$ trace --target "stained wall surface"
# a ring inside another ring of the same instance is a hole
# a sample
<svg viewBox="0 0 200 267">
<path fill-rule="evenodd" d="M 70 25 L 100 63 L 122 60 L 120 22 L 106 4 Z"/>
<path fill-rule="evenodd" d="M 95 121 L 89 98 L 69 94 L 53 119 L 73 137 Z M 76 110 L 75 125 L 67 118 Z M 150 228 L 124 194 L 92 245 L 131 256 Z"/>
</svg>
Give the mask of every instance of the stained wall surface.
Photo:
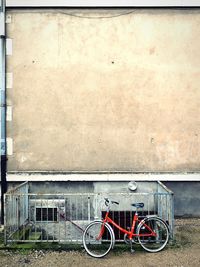
<svg viewBox="0 0 200 267">
<path fill-rule="evenodd" d="M 7 13 L 11 18 L 7 24 L 7 36 L 12 39 L 12 55 L 7 56 L 7 72 L 13 74 L 12 88 L 7 88 L 7 102 L 13 111 L 12 121 L 7 122 L 7 136 L 13 140 L 13 147 L 8 160 L 8 171 L 148 171 L 152 172 L 165 171 L 198 171 L 200 166 L 200 17 L 200 10 L 175 10 L 169 9 L 141 10 L 88 10 L 82 11 L 65 9 L 61 10 L 39 10 L 13 10 Z"/>
</svg>

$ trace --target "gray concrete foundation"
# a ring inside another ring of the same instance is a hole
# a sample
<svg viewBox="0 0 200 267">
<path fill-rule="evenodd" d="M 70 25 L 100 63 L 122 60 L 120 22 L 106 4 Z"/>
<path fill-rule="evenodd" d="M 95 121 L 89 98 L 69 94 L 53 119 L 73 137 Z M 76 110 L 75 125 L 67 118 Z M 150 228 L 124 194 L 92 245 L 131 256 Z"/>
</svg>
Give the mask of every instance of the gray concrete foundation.
<svg viewBox="0 0 200 267">
<path fill-rule="evenodd" d="M 86 181 L 81 182 L 79 181 L 68 181 L 66 182 L 31 182 L 31 193 L 78 193 L 90 193 L 99 191 L 106 192 L 129 192 L 128 187 L 128 182 L 126 181 L 115 182 L 107 181 L 100 182 Z M 190 217 L 188 216 L 196 217 L 200 217 L 200 211 L 199 207 L 200 199 L 200 182 L 189 182 L 191 181 L 183 182 L 163 182 L 168 188 L 174 192 L 174 211 L 175 217 Z M 144 187 L 142 189 L 146 192 L 150 192 L 154 189 L 155 183 L 153 182 L 143 182 Z M 22 182 L 9 182 L 9 188 L 14 187 Z M 141 182 L 137 182 L 138 184 Z"/>
</svg>

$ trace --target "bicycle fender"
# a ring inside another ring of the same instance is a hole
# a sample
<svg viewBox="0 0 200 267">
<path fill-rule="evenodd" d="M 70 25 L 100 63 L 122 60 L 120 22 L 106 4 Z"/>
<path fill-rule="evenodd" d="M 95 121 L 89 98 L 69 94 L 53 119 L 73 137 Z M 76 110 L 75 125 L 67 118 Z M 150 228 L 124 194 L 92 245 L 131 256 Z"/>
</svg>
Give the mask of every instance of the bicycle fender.
<svg viewBox="0 0 200 267">
<path fill-rule="evenodd" d="M 106 222 L 107 223 L 105 223 L 110 230 L 113 238 L 112 246 L 112 250 L 114 248 L 115 244 L 115 235 L 112 227 Z M 104 222 L 101 220 L 95 220 L 95 222 Z"/>
<path fill-rule="evenodd" d="M 107 223 L 105 224 L 108 226 L 111 231 L 113 237 L 113 241 L 112 248 L 113 249 L 115 245 L 115 235 L 112 227 Z"/>
<path fill-rule="evenodd" d="M 156 215 L 147 215 L 146 218 L 156 218 L 160 220 L 167 226 L 169 232 L 170 234 L 170 228 L 168 223 L 158 216 Z"/>
<path fill-rule="evenodd" d="M 167 227 L 169 232 L 171 232 L 169 230 L 169 226 L 164 220 L 159 217 L 155 215 L 148 215 L 142 220 L 141 221 L 138 225 L 137 228 L 136 233 L 139 234 L 139 230 L 140 226 L 144 224 L 147 219 L 152 218 L 158 219 L 162 221 Z"/>
</svg>

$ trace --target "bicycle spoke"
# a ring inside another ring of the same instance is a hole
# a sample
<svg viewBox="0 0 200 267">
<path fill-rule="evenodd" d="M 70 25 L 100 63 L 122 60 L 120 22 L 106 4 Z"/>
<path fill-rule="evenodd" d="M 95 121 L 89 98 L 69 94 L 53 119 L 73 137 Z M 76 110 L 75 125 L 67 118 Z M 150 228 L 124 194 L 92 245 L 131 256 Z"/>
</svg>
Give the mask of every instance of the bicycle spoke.
<svg viewBox="0 0 200 267">
<path fill-rule="evenodd" d="M 104 256 L 109 252 L 112 247 L 113 242 L 113 238 L 112 233 L 110 229 L 107 225 L 102 222 L 94 222 L 90 224 L 89 224 L 85 231 L 83 235 L 83 244 L 88 254 L 94 257 L 95 257 L 99 258 Z"/>
<path fill-rule="evenodd" d="M 140 244 L 143 248 L 149 252 L 157 252 L 162 250 L 166 245 L 168 241 L 169 237 L 169 233 L 167 225 L 160 219 L 156 217 L 154 218 L 148 218 L 145 220 L 145 224 L 141 225 L 139 229 L 138 230 L 138 234 L 140 235 L 138 238 Z"/>
</svg>

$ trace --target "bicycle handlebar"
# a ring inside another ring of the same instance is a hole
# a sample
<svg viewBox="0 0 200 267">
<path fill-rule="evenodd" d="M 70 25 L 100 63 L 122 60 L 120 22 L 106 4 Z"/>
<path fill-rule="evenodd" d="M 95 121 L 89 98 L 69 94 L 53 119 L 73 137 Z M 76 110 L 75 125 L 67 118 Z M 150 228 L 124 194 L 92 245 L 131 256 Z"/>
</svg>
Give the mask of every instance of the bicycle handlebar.
<svg viewBox="0 0 200 267">
<path fill-rule="evenodd" d="M 104 198 L 105 200 L 105 205 L 108 206 L 110 202 L 112 203 L 110 204 L 115 204 L 119 205 L 119 202 L 116 201 L 110 201 L 108 198 Z"/>
</svg>

